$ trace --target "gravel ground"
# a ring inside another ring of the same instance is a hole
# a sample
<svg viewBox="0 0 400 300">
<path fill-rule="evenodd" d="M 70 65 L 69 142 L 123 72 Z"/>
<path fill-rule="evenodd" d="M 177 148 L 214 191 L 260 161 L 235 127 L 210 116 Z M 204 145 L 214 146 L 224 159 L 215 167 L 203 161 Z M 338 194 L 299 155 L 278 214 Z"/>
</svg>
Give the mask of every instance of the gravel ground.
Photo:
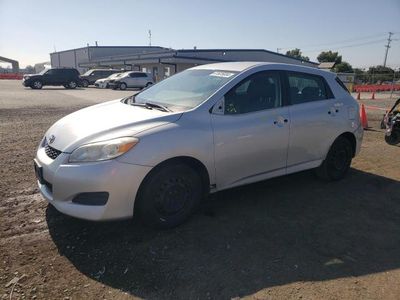
<svg viewBox="0 0 400 300">
<path fill-rule="evenodd" d="M 400 148 L 385 144 L 379 122 L 382 114 L 368 110 L 371 130 L 366 131 L 361 153 L 353 162 L 351 171 L 345 180 L 333 183 L 322 182 L 314 177 L 312 172 L 304 172 L 218 193 L 203 203 L 198 213 L 187 223 L 172 230 L 158 231 L 145 228 L 133 221 L 95 223 L 82 221 L 62 215 L 46 203 L 38 193 L 33 172 L 32 162 L 37 144 L 48 127 L 59 118 L 82 107 L 131 94 L 132 91 L 97 90 L 93 88 L 74 90 L 51 88 L 35 91 L 23 88 L 17 81 L 0 81 L 0 218 L 0 299 L 127 299 L 136 298 L 159 299 L 229 299 L 239 297 L 260 299 L 400 299 Z M 363 103 L 385 107 L 394 102 L 385 95 L 378 95 L 385 100 L 362 100 Z"/>
</svg>

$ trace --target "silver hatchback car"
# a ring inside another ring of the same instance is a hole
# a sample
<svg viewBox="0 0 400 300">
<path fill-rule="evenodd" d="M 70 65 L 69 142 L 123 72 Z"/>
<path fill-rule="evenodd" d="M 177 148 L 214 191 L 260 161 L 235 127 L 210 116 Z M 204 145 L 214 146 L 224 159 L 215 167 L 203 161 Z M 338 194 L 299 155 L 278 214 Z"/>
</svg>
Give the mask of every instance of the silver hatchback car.
<svg viewBox="0 0 400 300">
<path fill-rule="evenodd" d="M 308 169 L 315 168 L 318 175 L 328 180 L 338 180 L 344 177 L 350 166 L 353 157 L 359 152 L 363 134 L 359 116 L 359 106 L 335 74 L 312 68 L 276 63 L 233 62 L 198 66 L 179 73 L 133 96 L 96 105 L 75 112 L 59 120 L 46 133 L 38 148 L 35 160 L 35 169 L 41 193 L 56 209 L 71 216 L 92 220 L 111 220 L 138 216 L 150 224 L 162 227 L 176 226 L 188 218 L 202 199 L 209 193 Z"/>
</svg>

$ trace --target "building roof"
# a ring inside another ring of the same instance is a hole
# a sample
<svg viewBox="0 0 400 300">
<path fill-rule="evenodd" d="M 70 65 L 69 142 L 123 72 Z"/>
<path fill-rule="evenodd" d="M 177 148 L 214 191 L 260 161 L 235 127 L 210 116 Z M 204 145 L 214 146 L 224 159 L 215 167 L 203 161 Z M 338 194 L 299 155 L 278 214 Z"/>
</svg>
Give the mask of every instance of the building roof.
<svg viewBox="0 0 400 300">
<path fill-rule="evenodd" d="M 323 62 L 319 64 L 318 68 L 321 69 L 326 69 L 330 70 L 334 67 L 336 63 L 334 62 Z"/>
</svg>

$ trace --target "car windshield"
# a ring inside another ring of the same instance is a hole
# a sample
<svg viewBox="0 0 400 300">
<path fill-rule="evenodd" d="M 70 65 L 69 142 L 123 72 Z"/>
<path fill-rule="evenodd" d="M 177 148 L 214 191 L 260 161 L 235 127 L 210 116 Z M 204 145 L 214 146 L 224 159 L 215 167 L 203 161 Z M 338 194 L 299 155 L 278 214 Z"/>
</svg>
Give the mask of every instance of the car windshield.
<svg viewBox="0 0 400 300">
<path fill-rule="evenodd" d="M 94 71 L 92 70 L 89 70 L 86 72 L 81 76 L 88 76 Z"/>
<path fill-rule="evenodd" d="M 122 73 L 115 73 L 110 75 L 106 78 L 109 79 L 111 79 L 116 78 L 120 76 L 121 76 Z"/>
<path fill-rule="evenodd" d="M 135 102 L 140 103 L 148 103 L 148 102 L 161 104 L 167 107 L 181 107 L 187 109 L 194 108 L 203 102 L 217 90 L 234 77 L 238 72 L 218 70 L 186 70 L 164 80 L 136 95 Z"/>
</svg>

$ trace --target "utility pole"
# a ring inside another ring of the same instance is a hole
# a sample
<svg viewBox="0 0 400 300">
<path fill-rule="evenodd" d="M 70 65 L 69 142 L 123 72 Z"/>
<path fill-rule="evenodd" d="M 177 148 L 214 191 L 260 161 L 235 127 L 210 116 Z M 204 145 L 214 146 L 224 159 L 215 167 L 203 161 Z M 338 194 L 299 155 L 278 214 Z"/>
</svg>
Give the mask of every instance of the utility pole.
<svg viewBox="0 0 400 300">
<path fill-rule="evenodd" d="M 283 49 L 281 48 L 277 48 L 277 53 L 281 53 L 279 51 Z"/>
<path fill-rule="evenodd" d="M 391 36 L 394 34 L 391 32 L 389 32 L 389 36 L 387 41 L 388 41 L 387 45 L 384 46 L 386 47 L 384 61 L 383 66 L 386 67 L 387 58 L 388 54 L 388 49 L 389 51 L 391 40 L 392 42 Z"/>
<path fill-rule="evenodd" d="M 151 46 L 152 45 L 151 41 L 152 33 L 151 35 L 151 30 L 148 31 L 149 37 L 149 46 Z"/>
</svg>

